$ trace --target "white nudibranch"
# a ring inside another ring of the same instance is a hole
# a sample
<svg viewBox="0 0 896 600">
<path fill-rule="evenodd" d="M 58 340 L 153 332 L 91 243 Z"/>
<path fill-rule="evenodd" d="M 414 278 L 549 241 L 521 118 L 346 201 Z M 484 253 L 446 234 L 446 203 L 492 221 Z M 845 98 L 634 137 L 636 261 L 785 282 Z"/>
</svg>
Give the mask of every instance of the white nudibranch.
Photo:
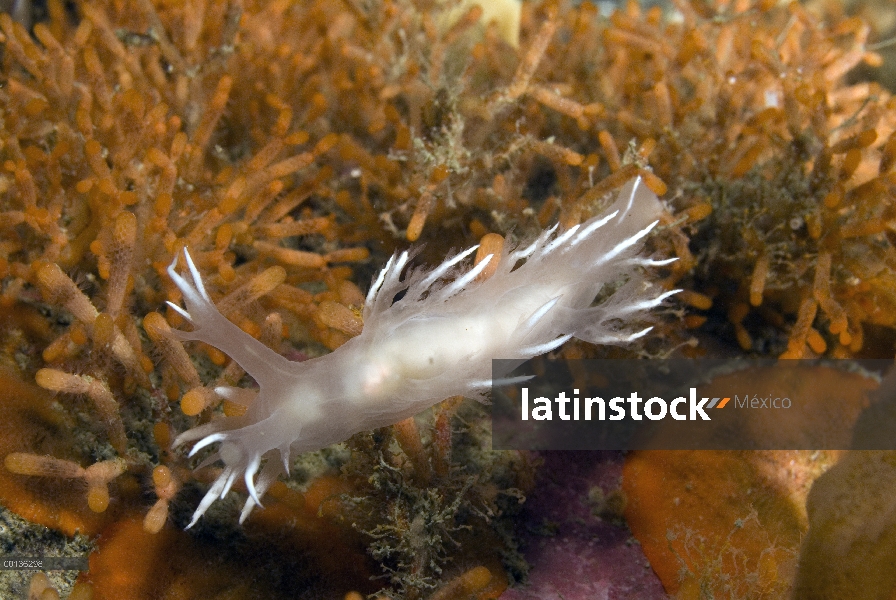
<svg viewBox="0 0 896 600">
<path fill-rule="evenodd" d="M 572 337 L 596 344 L 624 344 L 647 334 L 650 329 L 632 330 L 628 325 L 646 310 L 657 307 L 679 290 L 659 292 L 642 275 L 643 268 L 669 264 L 676 259 L 655 260 L 642 256 L 643 240 L 658 223 L 663 210 L 657 197 L 638 178 L 625 185 L 615 202 L 602 214 L 555 236 L 556 225 L 522 248 L 505 248 L 494 273 L 488 279 L 476 278 L 496 256 L 490 255 L 468 270 L 458 266 L 478 248 L 466 249 L 430 271 L 414 270 L 401 277 L 411 255 L 406 251 L 391 258 L 373 282 L 364 305 L 362 332 L 328 355 L 302 362 L 288 361 L 229 321 L 213 304 L 187 251 L 183 251 L 190 277 L 185 278 L 176 272 L 177 257 L 167 271 L 182 293 L 187 309 L 168 303 L 194 327 L 191 332 L 174 332 L 182 340 L 200 340 L 230 355 L 257 383 L 260 390 L 244 415 L 217 419 L 180 434 L 174 445 L 197 440 L 190 455 L 211 444 L 221 444 L 204 464 L 220 459 L 225 465 L 194 513 L 190 527 L 242 476 L 249 493 L 239 521 L 243 522 L 275 480 L 289 470 L 290 454 L 311 451 L 348 439 L 352 434 L 396 423 L 452 396 L 462 395 L 483 401 L 492 383 L 492 358 L 525 360 L 555 349 Z M 214 391 L 223 398 L 243 397 L 242 390 L 220 386 Z M 626 282 L 596 305 L 594 300 L 606 285 L 614 285 Z"/>
</svg>

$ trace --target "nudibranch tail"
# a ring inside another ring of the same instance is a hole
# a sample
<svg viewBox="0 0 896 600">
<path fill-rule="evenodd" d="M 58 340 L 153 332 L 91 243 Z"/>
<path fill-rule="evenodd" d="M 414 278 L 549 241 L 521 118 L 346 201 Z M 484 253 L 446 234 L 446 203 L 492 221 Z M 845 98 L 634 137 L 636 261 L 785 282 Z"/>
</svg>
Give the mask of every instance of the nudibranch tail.
<svg viewBox="0 0 896 600">
<path fill-rule="evenodd" d="M 224 466 L 193 515 L 190 527 L 242 477 L 249 494 L 239 520 L 244 521 L 279 475 L 289 472 L 289 454 L 314 450 L 345 440 L 355 433 L 393 424 L 417 413 L 447 397 L 461 395 L 482 400 L 492 384 L 503 380 L 491 371 L 491 358 L 523 360 L 552 351 L 573 337 L 597 344 L 626 344 L 647 335 L 653 328 L 637 326 L 643 314 L 662 305 L 679 290 L 657 290 L 643 270 L 666 266 L 676 259 L 658 259 L 642 256 L 645 239 L 659 224 L 664 207 L 638 178 L 625 185 L 612 205 L 602 214 L 562 232 L 555 225 L 526 246 L 506 247 L 501 255 L 489 255 L 474 266 L 462 266 L 479 246 L 454 254 L 432 270 L 405 270 L 414 254 L 408 250 L 392 256 L 373 281 L 365 300 L 363 331 L 330 354 L 300 363 L 290 362 L 230 322 L 214 305 L 186 248 L 183 253 L 189 276 L 180 276 L 174 261 L 167 271 L 184 298 L 186 308 L 169 303 L 194 329 L 177 335 L 182 339 L 203 341 L 225 352 L 253 377 L 260 388 L 256 396 L 223 385 L 213 388 L 215 393 L 249 405 L 245 415 L 218 419 L 180 434 L 175 443 L 195 442 L 190 456 L 217 443 L 217 449 L 206 461 L 222 461 Z M 479 277 L 489 265 L 495 269 L 488 278 Z"/>
</svg>

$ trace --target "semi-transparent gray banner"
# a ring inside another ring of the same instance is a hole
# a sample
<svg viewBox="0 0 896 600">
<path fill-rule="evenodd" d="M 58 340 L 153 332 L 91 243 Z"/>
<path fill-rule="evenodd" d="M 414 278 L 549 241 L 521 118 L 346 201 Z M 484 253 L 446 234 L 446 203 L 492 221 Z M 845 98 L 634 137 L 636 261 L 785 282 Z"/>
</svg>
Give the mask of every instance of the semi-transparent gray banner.
<svg viewBox="0 0 896 600">
<path fill-rule="evenodd" d="M 541 357 L 526 362 L 493 360 L 493 448 L 543 450 L 711 449 L 822 450 L 861 449 L 896 449 L 896 371 L 893 360 L 733 360 L 711 359 L 625 360 L 551 360 Z"/>
<path fill-rule="evenodd" d="M 56 557 L 52 556 L 42 557 L 10 556 L 0 557 L 0 570 L 32 570 L 51 571 L 55 570 L 86 571 L 89 569 L 89 561 L 87 556 L 65 557 Z"/>
</svg>

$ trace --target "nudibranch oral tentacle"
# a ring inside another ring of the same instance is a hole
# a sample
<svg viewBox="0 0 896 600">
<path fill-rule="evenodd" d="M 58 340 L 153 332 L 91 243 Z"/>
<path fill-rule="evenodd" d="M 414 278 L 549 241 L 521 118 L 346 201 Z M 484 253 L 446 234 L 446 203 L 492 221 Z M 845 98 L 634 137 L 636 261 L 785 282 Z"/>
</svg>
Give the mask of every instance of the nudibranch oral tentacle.
<svg viewBox="0 0 896 600">
<path fill-rule="evenodd" d="M 397 423 L 448 397 L 462 395 L 483 401 L 492 383 L 491 358 L 525 360 L 555 349 L 573 337 L 597 344 L 624 344 L 647 335 L 651 328 L 635 330 L 628 326 L 641 314 L 659 306 L 679 290 L 658 291 L 646 280 L 642 269 L 667 265 L 674 259 L 656 260 L 642 255 L 643 241 L 659 222 L 664 209 L 655 195 L 638 178 L 627 183 L 605 213 L 558 234 L 556 225 L 522 248 L 505 248 L 501 257 L 490 255 L 471 268 L 460 266 L 479 246 L 455 254 L 429 272 L 418 270 L 402 275 L 413 254 L 406 251 L 392 256 L 376 277 L 365 300 L 363 331 L 328 355 L 300 363 L 287 360 L 230 322 L 214 305 L 187 250 L 183 251 L 189 277 L 178 274 L 176 257 L 167 272 L 183 296 L 186 308 L 169 303 L 194 329 L 177 333 L 180 339 L 202 341 L 226 353 L 254 378 L 260 389 L 242 416 L 221 418 L 180 434 L 174 445 L 196 441 L 190 455 L 213 444 L 220 444 L 209 460 L 222 460 L 224 468 L 194 512 L 190 527 L 242 477 L 250 494 L 239 517 L 242 523 L 278 476 L 289 471 L 289 454 L 315 450 L 343 441 L 355 433 Z M 217 393 L 247 402 L 248 395 L 224 386 Z M 628 281 L 593 304 L 605 285 Z M 479 277 L 488 264 L 498 261 L 490 278 Z"/>
</svg>

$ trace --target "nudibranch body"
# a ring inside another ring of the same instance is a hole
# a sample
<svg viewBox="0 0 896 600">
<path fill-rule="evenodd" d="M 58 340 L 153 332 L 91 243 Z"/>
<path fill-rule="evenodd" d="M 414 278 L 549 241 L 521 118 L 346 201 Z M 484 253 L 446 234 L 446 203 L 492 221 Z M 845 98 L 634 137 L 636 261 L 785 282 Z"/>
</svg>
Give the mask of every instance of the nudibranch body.
<svg viewBox="0 0 896 600">
<path fill-rule="evenodd" d="M 244 415 L 219 419 L 180 434 L 175 444 L 198 440 L 190 455 L 211 444 L 221 443 L 211 460 L 220 459 L 225 466 L 192 516 L 191 527 L 214 501 L 225 496 L 238 476 L 244 478 L 249 494 L 240 519 L 244 520 L 278 476 L 288 471 L 290 454 L 315 450 L 343 441 L 358 432 L 392 424 L 417 413 L 450 396 L 461 395 L 481 400 L 492 383 L 491 358 L 524 360 L 551 351 L 573 336 L 595 344 L 622 344 L 647 334 L 650 328 L 634 331 L 629 326 L 641 313 L 657 306 L 676 291 L 659 292 L 643 278 L 643 268 L 671 263 L 642 257 L 643 240 L 657 224 L 663 209 L 657 197 L 637 179 L 626 184 L 613 204 L 601 215 L 561 233 L 552 228 L 524 247 L 505 249 L 500 257 L 490 255 L 469 269 L 458 266 L 478 248 L 473 247 L 450 258 L 431 271 L 415 270 L 402 277 L 411 255 L 406 251 L 391 258 L 372 284 L 364 306 L 362 332 L 328 355 L 303 362 L 290 362 L 230 322 L 213 304 L 187 251 L 184 255 L 192 282 L 175 272 L 176 260 L 167 271 L 183 295 L 187 310 L 171 304 L 194 327 L 191 332 L 177 331 L 179 339 L 204 341 L 231 356 L 257 383 L 260 390 Z M 214 392 L 225 398 L 241 398 L 245 391 L 220 386 Z M 595 306 L 594 301 L 605 285 L 613 285 L 626 281 Z M 498 260 L 497 269 L 488 279 L 478 277 L 489 263 Z"/>
</svg>

